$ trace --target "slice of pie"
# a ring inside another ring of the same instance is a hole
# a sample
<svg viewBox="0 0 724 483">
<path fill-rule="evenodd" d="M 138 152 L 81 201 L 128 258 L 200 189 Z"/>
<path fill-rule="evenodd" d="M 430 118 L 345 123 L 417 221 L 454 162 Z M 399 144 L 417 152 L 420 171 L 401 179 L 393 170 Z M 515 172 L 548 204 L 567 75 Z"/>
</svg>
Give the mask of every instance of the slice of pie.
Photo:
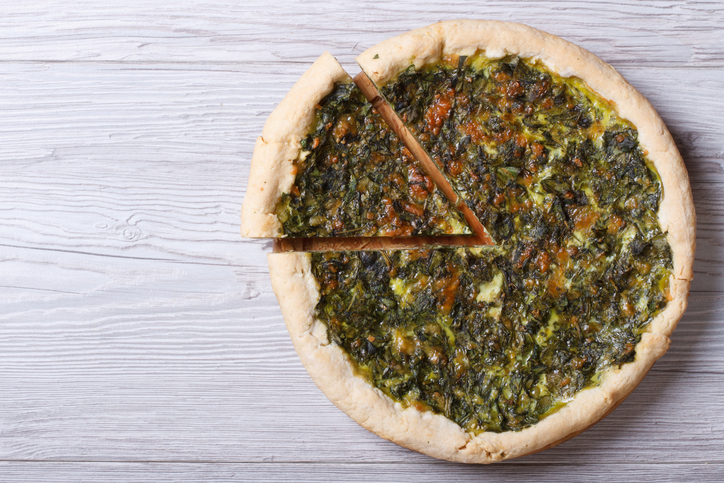
<svg viewBox="0 0 724 483">
<path fill-rule="evenodd" d="M 440 192 L 428 176 L 331 55 L 325 54 L 307 71 L 270 116 L 255 146 L 248 189 L 242 211 L 242 235 L 252 237 L 348 237 L 434 235 L 458 235 L 471 233 L 464 219 Z"/>
<path fill-rule="evenodd" d="M 471 213 L 475 213 L 498 244 L 494 246 L 448 246 L 451 240 L 431 236 L 411 249 L 357 251 L 359 245 L 335 238 L 320 251 L 269 254 L 270 275 L 295 347 L 315 383 L 339 407 L 365 428 L 397 443 L 435 457 L 464 462 L 489 463 L 542 450 L 578 434 L 614 409 L 635 387 L 669 345 L 668 338 L 685 310 L 693 263 L 695 218 L 686 169 L 668 131 L 649 103 L 606 63 L 580 48 L 551 35 L 520 25 L 497 22 L 445 21 L 389 40 L 363 53 L 357 61 L 410 131 L 392 118 L 390 123 L 408 144 L 411 132 L 420 144 L 409 146 L 425 167 L 437 165 Z M 283 223 L 293 218 L 306 237 L 345 235 L 327 220 L 313 225 L 307 211 L 286 207 L 306 205 L 291 190 L 309 185 L 297 173 L 272 197 L 262 218 L 245 203 L 247 232 L 264 224 L 294 233 Z M 349 87 L 337 112 L 353 112 L 392 146 L 400 145 L 372 110 L 364 111 Z M 309 123 L 295 134 L 299 148 L 287 156 L 286 166 L 306 169 L 304 153 L 319 135 L 334 137 L 336 123 L 323 131 Z M 354 178 L 373 180 L 378 166 L 371 151 L 358 165 Z M 366 234 L 388 234 L 385 224 L 373 226 Z M 249 190 L 266 186 L 255 179 L 254 166 Z M 315 104 L 330 94 L 331 86 L 318 92 Z M 319 152 L 314 159 L 325 160 L 333 154 Z M 313 240 L 302 249 L 318 247 Z"/>
</svg>

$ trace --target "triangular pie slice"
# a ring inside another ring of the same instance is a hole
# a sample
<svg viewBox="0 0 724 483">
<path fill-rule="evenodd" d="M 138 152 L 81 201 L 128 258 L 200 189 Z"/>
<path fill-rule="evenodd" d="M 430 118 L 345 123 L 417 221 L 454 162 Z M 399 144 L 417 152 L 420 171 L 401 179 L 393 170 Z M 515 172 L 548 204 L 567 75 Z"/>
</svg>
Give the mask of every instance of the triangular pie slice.
<svg viewBox="0 0 724 483">
<path fill-rule="evenodd" d="M 242 235 L 249 237 L 407 237 L 417 235 L 460 235 L 472 233 L 463 217 L 446 199 L 395 134 L 384 122 L 334 58 L 326 52 L 300 79 L 268 119 L 254 149 L 248 189 L 242 209 Z"/>
</svg>

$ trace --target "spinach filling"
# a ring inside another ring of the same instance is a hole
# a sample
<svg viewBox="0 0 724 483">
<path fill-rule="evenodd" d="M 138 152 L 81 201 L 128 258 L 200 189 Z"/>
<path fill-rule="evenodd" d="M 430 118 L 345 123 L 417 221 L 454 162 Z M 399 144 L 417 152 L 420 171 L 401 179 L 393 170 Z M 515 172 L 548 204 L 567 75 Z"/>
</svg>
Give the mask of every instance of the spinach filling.
<svg viewBox="0 0 724 483">
<path fill-rule="evenodd" d="M 296 237 L 361 236 L 394 236 L 466 234 L 470 232 L 462 217 L 447 201 L 392 131 L 374 110 L 354 84 L 339 84 L 318 106 L 315 123 L 309 134 L 301 142 L 303 153 L 295 163 L 296 179 L 290 193 L 283 194 L 276 210 L 285 236 Z"/>
<path fill-rule="evenodd" d="M 492 60 L 479 56 L 448 59 L 420 71 L 408 70 L 381 91 L 498 243 L 498 247 L 311 254 L 313 272 L 322 289 L 316 315 L 327 324 L 329 339 L 344 349 L 369 381 L 396 401 L 443 414 L 470 432 L 519 430 L 531 425 L 566 403 L 581 389 L 594 385 L 603 368 L 632 361 L 641 335 L 670 298 L 668 282 L 673 266 L 671 249 L 656 219 L 662 192 L 658 175 L 638 144 L 636 127 L 617 117 L 612 107 L 578 80 L 557 78 L 539 65 L 514 57 Z"/>
<path fill-rule="evenodd" d="M 591 91 L 580 80 L 561 78 L 546 71 L 542 66 L 511 56 L 496 60 L 477 55 L 470 57 L 453 57 L 419 71 L 411 68 L 401 74 L 396 81 L 382 89 L 384 95 L 498 243 L 540 242 L 542 238 L 560 238 L 558 231 L 577 232 L 579 239 L 602 230 L 614 233 L 633 224 L 646 236 L 658 231 L 656 215 L 661 192 L 658 177 L 639 146 L 635 126 L 617 117 L 611 105 Z"/>
<path fill-rule="evenodd" d="M 603 271 L 568 271 L 561 277 L 555 270 L 544 270 L 536 264 L 521 264 L 518 252 L 504 247 L 468 248 L 441 248 L 425 250 L 332 252 L 311 254 L 313 273 L 320 286 L 320 300 L 316 308 L 317 317 L 327 325 L 329 339 L 347 352 L 363 376 L 397 402 L 441 413 L 470 432 L 519 430 L 535 423 L 572 398 L 577 391 L 594 384 L 601 369 L 634 360 L 634 349 L 651 318 L 666 305 L 670 258 L 667 244 L 651 243 L 641 249 L 629 244 L 612 253 L 614 260 Z"/>
</svg>

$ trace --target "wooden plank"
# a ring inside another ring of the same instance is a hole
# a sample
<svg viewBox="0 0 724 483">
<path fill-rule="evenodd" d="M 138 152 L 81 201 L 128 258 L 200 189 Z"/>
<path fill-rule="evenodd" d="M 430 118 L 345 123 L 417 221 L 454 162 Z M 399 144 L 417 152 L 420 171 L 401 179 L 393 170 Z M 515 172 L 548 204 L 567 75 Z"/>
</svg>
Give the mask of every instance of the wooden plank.
<svg viewBox="0 0 724 483">
<path fill-rule="evenodd" d="M 678 463 L 663 465 L 642 462 L 634 464 L 621 464 L 594 461 L 583 464 L 565 466 L 556 464 L 472 466 L 457 465 L 429 460 L 418 463 L 401 463 L 374 465 L 347 463 L 253 463 L 238 462 L 230 463 L 167 463 L 149 462 L 127 463 L 99 462 L 72 463 L 54 462 L 0 462 L 0 478 L 7 483 L 27 483 L 29 475 L 36 483 L 55 482 L 110 482 L 125 481 L 161 483 L 166 482 L 253 482 L 296 483 L 325 481 L 390 483 L 406 480 L 422 483 L 448 481 L 454 476 L 456 482 L 527 482 L 600 481 L 603 474 L 610 481 L 678 482 L 683 481 L 720 482 L 724 467 L 721 462 L 694 465 Z"/>
<path fill-rule="evenodd" d="M 60 64 L 46 65 L 0 66 L 0 172 L 0 245 L 79 251 L 105 255 L 142 257 L 238 264 L 241 242 L 238 233 L 239 216 L 253 143 L 267 115 L 294 80 L 294 75 L 263 65 L 239 67 L 155 65 L 151 66 Z M 628 69 L 624 74 L 646 88 L 646 92 L 665 117 L 679 142 L 692 176 L 699 221 L 699 244 L 694 291 L 721 290 L 724 256 L 720 247 L 724 144 L 718 130 L 718 112 L 724 111 L 724 102 L 714 94 L 724 89 L 724 77 L 715 69 L 700 69 L 685 73 L 669 69 Z M 271 87 L 262 81 L 269 74 L 282 80 Z M 675 94 L 676 86 L 688 85 L 683 97 Z M 257 272 L 265 272 L 265 261 L 261 255 Z"/>
<path fill-rule="evenodd" d="M 231 183 L 244 191 L 253 142 L 261 132 L 265 119 L 308 65 L 258 64 L 220 66 L 211 64 L 188 66 L 169 64 L 147 65 L 61 63 L 12 65 L 0 63 L 0 160 L 5 160 L 0 169 L 18 171 L 41 160 L 47 162 L 70 156 L 85 162 L 109 164 L 110 175 L 122 158 L 126 164 L 142 162 L 152 165 L 171 160 L 200 171 L 211 162 L 223 165 Z M 702 69 L 651 68 L 643 66 L 616 66 L 656 107 L 674 136 L 690 171 L 692 181 L 710 184 L 724 182 L 724 142 L 719 132 L 719 112 L 724 111 L 724 99 L 718 94 L 724 90 L 724 68 Z"/>
<path fill-rule="evenodd" d="M 266 2 L 238 2 L 181 0 L 174 2 L 148 2 L 140 0 L 98 3 L 77 1 L 38 0 L 33 2 L 5 2 L 0 8 L 2 39 L 0 43 L 0 61 L 26 61 L 223 62 L 311 63 L 323 51 L 330 50 L 346 65 L 354 65 L 353 58 L 367 48 L 391 36 L 444 19 L 481 18 L 521 22 L 561 36 L 590 50 L 605 60 L 617 65 L 648 66 L 724 66 L 723 42 L 724 7 L 721 2 L 658 0 L 632 2 L 597 0 L 561 3 L 556 1 L 486 1 L 483 9 L 476 0 L 461 0 L 445 2 L 391 2 L 362 6 L 355 0 L 340 0 L 331 10 L 325 2 L 276 1 L 273 8 Z"/>
</svg>

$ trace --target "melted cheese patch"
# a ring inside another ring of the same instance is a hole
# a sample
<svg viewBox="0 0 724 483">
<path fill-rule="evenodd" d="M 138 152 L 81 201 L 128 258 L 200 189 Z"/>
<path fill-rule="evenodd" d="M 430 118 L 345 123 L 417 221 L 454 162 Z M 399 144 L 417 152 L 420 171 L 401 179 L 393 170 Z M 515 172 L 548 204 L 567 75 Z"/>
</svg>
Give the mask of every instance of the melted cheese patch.
<svg viewBox="0 0 724 483">
<path fill-rule="evenodd" d="M 503 273 L 498 272 L 491 281 L 480 285 L 478 294 L 476 298 L 476 302 L 481 302 L 490 303 L 497 299 L 502 290 L 503 278 Z"/>
</svg>

